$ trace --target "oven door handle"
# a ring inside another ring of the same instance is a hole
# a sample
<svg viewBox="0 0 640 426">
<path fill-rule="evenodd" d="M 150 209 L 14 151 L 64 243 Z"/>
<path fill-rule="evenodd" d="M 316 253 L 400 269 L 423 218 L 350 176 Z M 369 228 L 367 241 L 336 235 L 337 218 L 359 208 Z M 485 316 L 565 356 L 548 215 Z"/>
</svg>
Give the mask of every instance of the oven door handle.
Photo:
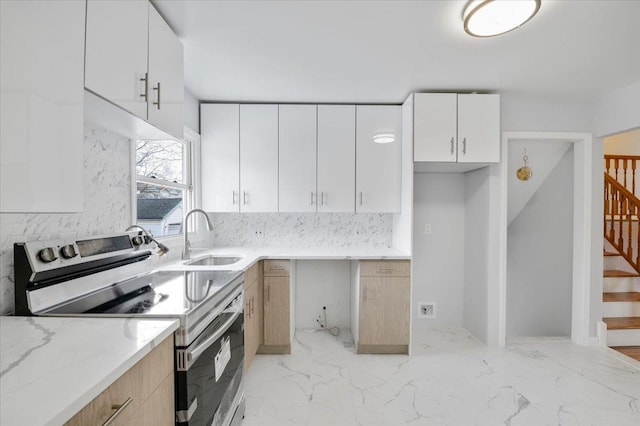
<svg viewBox="0 0 640 426">
<path fill-rule="evenodd" d="M 186 353 L 187 363 L 187 370 L 192 363 L 193 363 L 216 341 L 228 330 L 238 317 L 242 314 L 242 310 L 240 309 L 233 314 L 231 318 L 230 318 L 221 326 L 219 330 L 196 347 L 192 349 L 187 349 Z"/>
</svg>

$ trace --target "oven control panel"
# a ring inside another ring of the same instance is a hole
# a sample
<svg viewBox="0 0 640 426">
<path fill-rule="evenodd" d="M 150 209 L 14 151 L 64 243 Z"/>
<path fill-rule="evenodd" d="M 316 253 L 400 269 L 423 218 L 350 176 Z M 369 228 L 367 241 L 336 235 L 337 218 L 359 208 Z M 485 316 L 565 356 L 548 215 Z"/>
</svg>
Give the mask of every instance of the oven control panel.
<svg viewBox="0 0 640 426">
<path fill-rule="evenodd" d="M 136 231 L 135 232 L 104 236 L 95 236 L 70 240 L 35 241 L 25 243 L 25 248 L 33 271 L 44 271 L 58 268 L 116 256 L 122 254 L 132 253 L 138 251 L 151 250 L 155 248 L 155 243 L 149 238 Z"/>
</svg>

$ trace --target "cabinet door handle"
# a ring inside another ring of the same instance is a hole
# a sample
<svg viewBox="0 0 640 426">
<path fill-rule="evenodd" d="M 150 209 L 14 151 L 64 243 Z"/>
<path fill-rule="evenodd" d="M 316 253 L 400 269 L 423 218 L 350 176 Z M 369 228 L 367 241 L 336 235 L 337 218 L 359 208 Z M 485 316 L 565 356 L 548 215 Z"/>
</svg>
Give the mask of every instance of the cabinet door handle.
<svg viewBox="0 0 640 426">
<path fill-rule="evenodd" d="M 360 206 L 364 205 L 363 204 L 363 192 L 360 192 L 359 197 L 360 200 L 359 201 Z"/>
<path fill-rule="evenodd" d="M 321 205 L 325 205 L 325 192 L 323 192 L 325 191 L 321 192 Z"/>
<path fill-rule="evenodd" d="M 247 205 L 247 192 L 245 191 L 243 191 L 243 205 Z"/>
<path fill-rule="evenodd" d="M 246 306 L 246 312 L 249 319 L 251 318 L 251 307 L 250 300 L 245 304 Z"/>
<path fill-rule="evenodd" d="M 161 106 L 161 89 L 160 82 L 158 82 L 156 87 L 153 88 L 153 90 L 157 91 L 157 102 L 153 102 L 153 104 L 157 106 L 157 110 L 160 110 Z"/>
<path fill-rule="evenodd" d="M 148 72 L 145 72 L 144 77 L 139 80 L 144 82 L 144 92 L 139 96 L 143 98 L 144 98 L 145 102 L 149 101 L 148 100 Z"/>
<path fill-rule="evenodd" d="M 314 205 L 314 193 L 315 192 L 311 191 L 310 204 L 310 205 Z"/>
<path fill-rule="evenodd" d="M 463 154 L 466 154 L 466 138 L 463 138 Z"/>
<path fill-rule="evenodd" d="M 114 404 L 111 408 L 116 411 L 101 425 L 103 426 L 107 426 L 114 422 L 114 421 L 126 408 L 132 401 L 132 397 L 128 397 L 126 401 L 124 403 L 117 405 L 119 404 Z"/>
<path fill-rule="evenodd" d="M 450 141 L 450 154 L 453 155 L 454 155 L 454 137 L 452 137 Z"/>
<path fill-rule="evenodd" d="M 252 316 L 254 312 L 255 300 L 254 302 L 254 298 L 253 295 L 250 301 L 250 308 L 251 314 Z"/>
<path fill-rule="evenodd" d="M 237 201 L 237 194 L 235 190 L 233 190 L 232 193 L 232 205 L 236 205 Z"/>
</svg>

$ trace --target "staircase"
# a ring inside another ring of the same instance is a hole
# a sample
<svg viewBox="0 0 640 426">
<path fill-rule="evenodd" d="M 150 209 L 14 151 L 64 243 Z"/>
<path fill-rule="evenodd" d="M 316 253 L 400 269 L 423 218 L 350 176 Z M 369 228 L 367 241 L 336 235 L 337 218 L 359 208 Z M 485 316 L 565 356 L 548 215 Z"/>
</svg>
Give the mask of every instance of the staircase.
<svg viewBox="0 0 640 426">
<path fill-rule="evenodd" d="M 607 345 L 640 361 L 640 234 L 639 230 L 640 202 L 638 195 L 639 188 L 636 184 L 640 170 L 640 156 L 609 156 L 605 156 L 604 235 L 605 239 L 604 266 L 603 320 L 607 325 Z"/>
</svg>

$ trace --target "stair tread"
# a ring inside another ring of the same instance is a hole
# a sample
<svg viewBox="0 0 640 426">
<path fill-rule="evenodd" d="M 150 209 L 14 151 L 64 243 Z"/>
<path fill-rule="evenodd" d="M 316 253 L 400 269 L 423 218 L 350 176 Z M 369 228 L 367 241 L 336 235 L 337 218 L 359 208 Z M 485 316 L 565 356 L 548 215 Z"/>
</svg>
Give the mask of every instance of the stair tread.
<svg viewBox="0 0 640 426">
<path fill-rule="evenodd" d="M 640 292 L 604 292 L 603 295 L 603 302 L 633 302 L 640 301 Z"/>
<path fill-rule="evenodd" d="M 604 277 L 640 277 L 640 274 L 632 272 L 617 270 L 604 270 Z"/>
<path fill-rule="evenodd" d="M 613 317 L 611 318 L 603 318 L 603 322 L 607 323 L 607 329 L 610 330 L 636 329 L 640 329 L 640 317 Z"/>
<path fill-rule="evenodd" d="M 621 256 L 621 254 L 614 252 L 604 251 L 604 256 Z"/>
<path fill-rule="evenodd" d="M 638 361 L 640 361 L 640 346 L 617 346 L 611 348 L 617 351 Z"/>
</svg>

